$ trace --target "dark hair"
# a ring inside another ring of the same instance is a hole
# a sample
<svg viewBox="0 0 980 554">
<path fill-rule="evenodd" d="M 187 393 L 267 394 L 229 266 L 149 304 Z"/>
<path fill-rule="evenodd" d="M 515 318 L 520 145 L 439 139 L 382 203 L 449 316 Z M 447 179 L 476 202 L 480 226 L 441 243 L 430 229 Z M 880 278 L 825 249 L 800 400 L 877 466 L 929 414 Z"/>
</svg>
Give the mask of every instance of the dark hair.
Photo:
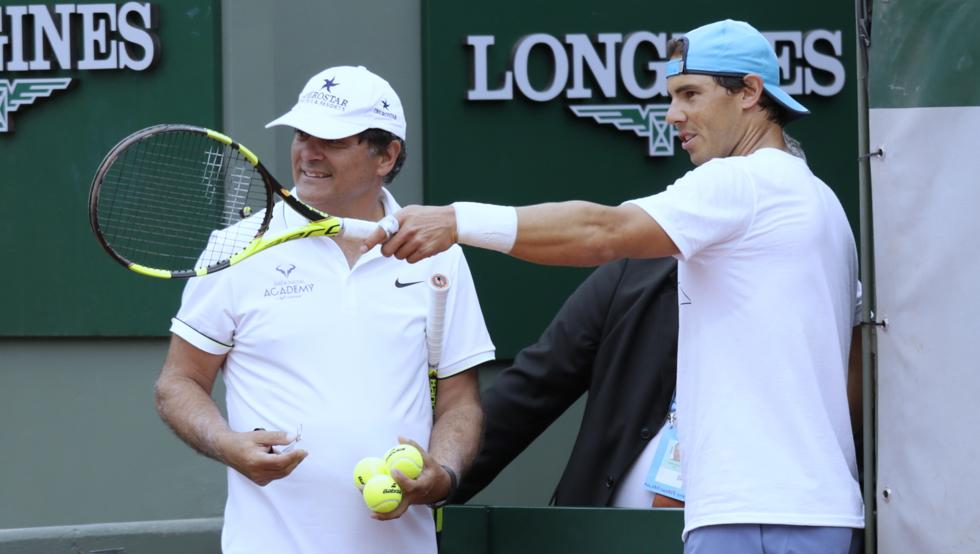
<svg viewBox="0 0 980 554">
<path fill-rule="evenodd" d="M 378 155 L 385 151 L 392 141 L 398 141 L 401 145 L 400 152 L 390 172 L 384 177 L 383 181 L 387 184 L 392 182 L 395 177 L 400 171 L 406 159 L 406 151 L 405 142 L 400 138 L 394 134 L 388 131 L 376 128 L 370 128 L 358 134 L 358 142 L 367 141 L 372 155 Z"/>
<path fill-rule="evenodd" d="M 783 128 L 793 117 L 789 110 L 775 100 L 763 89 L 759 102 L 759 106 L 766 114 L 768 119 Z M 711 74 L 715 83 L 724 88 L 730 94 L 737 93 L 746 87 L 744 75 L 740 76 L 721 75 Z M 686 55 L 687 42 L 684 38 L 672 39 L 667 43 L 667 59 Z"/>
<path fill-rule="evenodd" d="M 763 89 L 763 93 L 760 97 L 758 105 L 765 112 L 768 119 L 783 128 L 791 119 L 789 110 L 775 100 Z M 744 80 L 744 76 L 740 77 L 732 76 L 712 75 L 715 83 L 724 88 L 731 94 L 737 93 L 746 87 Z"/>
</svg>

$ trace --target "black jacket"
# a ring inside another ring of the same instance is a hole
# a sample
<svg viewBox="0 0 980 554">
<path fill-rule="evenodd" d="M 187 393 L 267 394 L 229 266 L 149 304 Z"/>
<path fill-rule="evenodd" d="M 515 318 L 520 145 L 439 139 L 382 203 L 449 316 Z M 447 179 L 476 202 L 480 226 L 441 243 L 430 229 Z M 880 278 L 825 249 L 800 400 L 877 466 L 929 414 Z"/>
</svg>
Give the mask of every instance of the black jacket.
<svg viewBox="0 0 980 554">
<path fill-rule="evenodd" d="M 625 472 L 664 423 L 676 381 L 677 320 L 676 263 L 673 259 L 625 260 L 601 266 L 571 295 L 537 343 L 519 352 L 512 367 L 501 372 L 483 397 L 486 427 L 483 445 L 472 468 L 463 480 L 452 502 L 461 504 L 475 495 L 585 392 L 589 392 L 581 426 L 569 460 L 551 501 L 558 506 L 607 506 Z"/>
</svg>

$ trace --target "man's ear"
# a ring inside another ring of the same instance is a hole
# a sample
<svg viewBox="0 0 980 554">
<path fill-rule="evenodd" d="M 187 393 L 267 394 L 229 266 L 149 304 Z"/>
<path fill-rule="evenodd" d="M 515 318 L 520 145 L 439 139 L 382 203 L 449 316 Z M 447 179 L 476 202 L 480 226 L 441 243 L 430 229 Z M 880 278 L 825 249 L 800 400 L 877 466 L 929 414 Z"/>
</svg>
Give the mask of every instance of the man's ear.
<svg viewBox="0 0 980 554">
<path fill-rule="evenodd" d="M 402 148 L 402 142 L 399 140 L 392 140 L 378 155 L 378 165 L 377 172 L 381 177 L 388 175 L 394 167 Z"/>
<path fill-rule="evenodd" d="M 747 109 L 757 105 L 761 100 L 764 90 L 762 78 L 758 75 L 754 74 L 748 74 L 743 79 L 745 86 L 740 92 L 742 97 L 741 102 L 743 109 Z"/>
</svg>

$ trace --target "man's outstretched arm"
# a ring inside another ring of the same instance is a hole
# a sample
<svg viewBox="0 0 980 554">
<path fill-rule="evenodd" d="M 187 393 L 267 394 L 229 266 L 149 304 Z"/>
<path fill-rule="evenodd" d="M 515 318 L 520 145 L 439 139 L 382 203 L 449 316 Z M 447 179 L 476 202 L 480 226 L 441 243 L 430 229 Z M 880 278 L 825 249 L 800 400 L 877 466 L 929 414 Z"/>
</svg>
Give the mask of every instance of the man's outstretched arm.
<svg viewBox="0 0 980 554">
<path fill-rule="evenodd" d="M 382 246 L 382 253 L 413 263 L 443 251 L 455 243 L 497 250 L 527 261 L 547 265 L 592 266 L 623 258 L 650 258 L 671 256 L 678 252 L 677 247 L 660 225 L 642 209 L 632 203 L 612 207 L 583 201 L 557 202 L 515 208 L 471 203 L 458 203 L 451 206 L 410 206 L 396 213 L 400 229 Z M 385 233 L 379 229 L 365 242 L 365 250 L 385 241 Z"/>
</svg>

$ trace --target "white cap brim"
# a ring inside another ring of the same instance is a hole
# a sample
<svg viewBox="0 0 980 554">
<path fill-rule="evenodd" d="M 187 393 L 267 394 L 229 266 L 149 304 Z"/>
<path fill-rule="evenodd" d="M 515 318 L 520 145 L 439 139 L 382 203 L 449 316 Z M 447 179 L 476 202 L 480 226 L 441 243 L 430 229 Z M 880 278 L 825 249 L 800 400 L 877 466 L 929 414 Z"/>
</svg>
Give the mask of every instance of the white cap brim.
<svg viewBox="0 0 980 554">
<path fill-rule="evenodd" d="M 360 133 L 369 128 L 361 124 L 349 124 L 340 118 L 328 119 L 322 117 L 322 113 L 310 113 L 306 105 L 300 104 L 295 106 L 287 113 L 269 123 L 264 127 L 269 128 L 276 126 L 289 126 L 316 137 L 330 140 L 346 138 Z"/>
</svg>

